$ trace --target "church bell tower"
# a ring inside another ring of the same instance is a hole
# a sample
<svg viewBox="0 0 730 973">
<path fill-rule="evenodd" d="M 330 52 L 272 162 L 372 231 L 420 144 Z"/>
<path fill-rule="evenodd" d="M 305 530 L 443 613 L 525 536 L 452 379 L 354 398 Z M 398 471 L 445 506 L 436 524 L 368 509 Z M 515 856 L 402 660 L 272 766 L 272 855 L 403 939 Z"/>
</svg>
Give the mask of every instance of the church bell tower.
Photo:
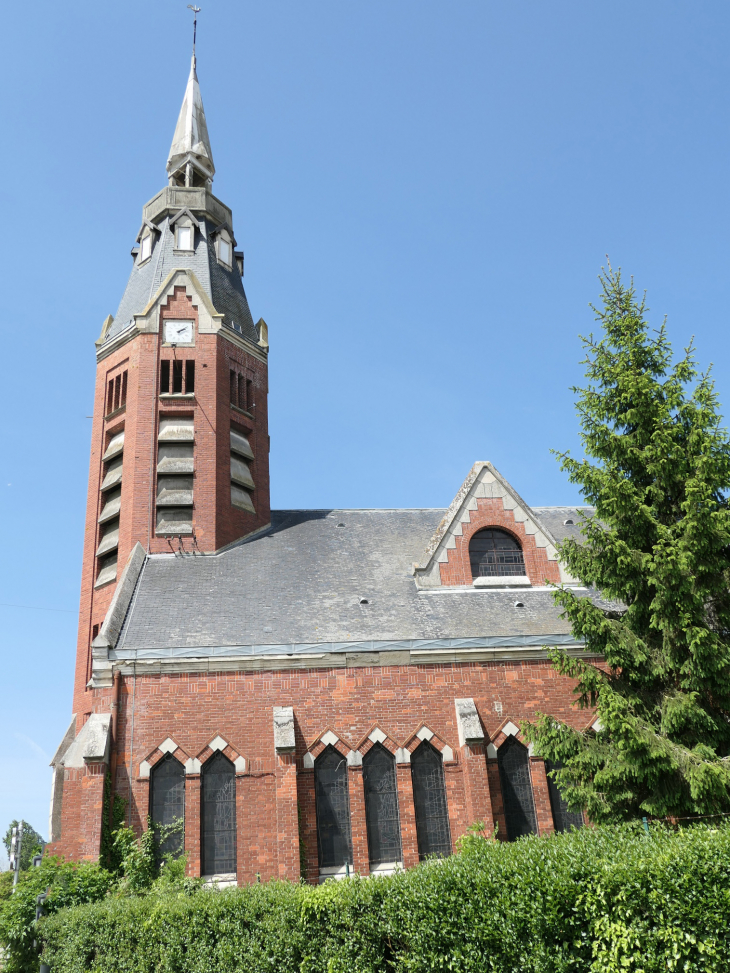
<svg viewBox="0 0 730 973">
<path fill-rule="evenodd" d="M 244 256 L 235 239 L 232 211 L 211 192 L 215 170 L 194 56 L 167 163 L 167 185 L 143 207 L 141 224 L 132 253 L 133 267 L 116 315 L 107 317 L 96 345 L 97 371 L 83 563 L 74 711 L 81 719 L 91 711 L 91 693 L 86 689 L 91 672 L 92 649 L 130 556 L 139 551 L 181 557 L 204 557 L 266 526 L 270 520 L 267 402 L 268 331 L 263 319 L 254 324 L 243 285 Z"/>
</svg>

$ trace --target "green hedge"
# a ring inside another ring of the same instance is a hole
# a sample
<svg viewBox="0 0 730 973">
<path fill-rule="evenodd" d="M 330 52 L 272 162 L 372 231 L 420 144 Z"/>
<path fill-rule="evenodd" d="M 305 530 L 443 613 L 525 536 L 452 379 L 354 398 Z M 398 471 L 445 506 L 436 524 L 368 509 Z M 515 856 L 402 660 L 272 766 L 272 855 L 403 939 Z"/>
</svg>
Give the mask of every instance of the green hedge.
<svg viewBox="0 0 730 973">
<path fill-rule="evenodd" d="M 693 827 L 674 831 L 653 825 L 649 835 L 639 826 L 606 827 L 504 844 L 478 838 L 467 839 L 460 854 L 389 878 L 347 880 L 315 887 L 275 882 L 224 891 L 105 898 L 102 902 L 62 910 L 40 922 L 45 958 L 54 973 L 101 971 L 108 973 L 259 973 L 374 973 L 378 971 L 487 971 L 535 973 L 657 971 L 727 971 L 730 966 L 730 825 Z"/>
</svg>

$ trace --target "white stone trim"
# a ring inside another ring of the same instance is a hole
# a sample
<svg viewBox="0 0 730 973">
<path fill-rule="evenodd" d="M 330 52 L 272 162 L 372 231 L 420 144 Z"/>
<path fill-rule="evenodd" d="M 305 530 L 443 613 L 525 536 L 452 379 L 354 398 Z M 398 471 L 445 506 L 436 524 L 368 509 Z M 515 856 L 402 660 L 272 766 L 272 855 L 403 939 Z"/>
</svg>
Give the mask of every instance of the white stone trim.
<svg viewBox="0 0 730 973">
<path fill-rule="evenodd" d="M 441 752 L 441 755 L 444 762 L 449 762 L 454 760 L 454 754 L 452 748 L 445 744 Z"/>
<path fill-rule="evenodd" d="M 512 721 L 508 721 L 502 729 L 502 732 L 507 736 L 516 736 L 520 732 L 519 727 L 516 726 Z"/>
<path fill-rule="evenodd" d="M 378 727 L 375 727 L 368 736 L 369 740 L 374 743 L 383 743 L 387 739 L 387 735 Z"/>
<path fill-rule="evenodd" d="M 411 755 L 409 751 L 405 748 L 397 748 L 395 756 L 397 764 L 405 764 L 410 763 Z"/>
<path fill-rule="evenodd" d="M 314 769 L 314 757 L 312 753 L 308 752 L 304 754 L 303 761 L 303 769 Z"/>
<path fill-rule="evenodd" d="M 347 762 L 348 766 L 362 766 L 362 754 L 357 750 L 350 750 L 347 756 Z"/>
<path fill-rule="evenodd" d="M 433 738 L 434 734 L 429 728 L 424 726 L 420 729 L 416 735 L 419 740 L 423 741 L 429 741 Z"/>
<path fill-rule="evenodd" d="M 329 729 L 321 738 L 321 742 L 326 746 L 330 745 L 335 746 L 339 742 L 339 738 Z"/>
<path fill-rule="evenodd" d="M 245 758 L 241 757 L 237 757 L 234 763 L 235 771 L 238 773 L 244 773 L 246 769 L 246 763 Z"/>
<path fill-rule="evenodd" d="M 199 759 L 195 758 L 189 758 L 185 764 L 185 774 L 200 774 L 201 770 L 201 763 Z"/>
<path fill-rule="evenodd" d="M 143 760 L 139 766 L 139 778 L 150 778 L 151 765 L 147 760 Z"/>
<path fill-rule="evenodd" d="M 208 745 L 212 751 L 223 751 L 228 746 L 228 742 L 218 735 Z"/>
<path fill-rule="evenodd" d="M 168 737 L 163 743 L 158 746 L 158 749 L 163 753 L 174 753 L 178 749 L 178 745 L 170 738 Z"/>
</svg>

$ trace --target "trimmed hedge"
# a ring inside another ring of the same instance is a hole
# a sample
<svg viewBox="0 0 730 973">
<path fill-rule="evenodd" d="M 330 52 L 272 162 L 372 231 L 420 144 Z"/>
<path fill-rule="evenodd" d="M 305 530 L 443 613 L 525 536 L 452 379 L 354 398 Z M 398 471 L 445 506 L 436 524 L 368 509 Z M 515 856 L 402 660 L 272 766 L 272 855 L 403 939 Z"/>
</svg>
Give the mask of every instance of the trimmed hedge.
<svg viewBox="0 0 730 973">
<path fill-rule="evenodd" d="M 475 837 L 465 839 L 460 854 L 388 878 L 352 879 L 315 887 L 277 882 L 217 892 L 120 898 L 113 896 L 94 904 L 65 909 L 41 921 L 39 935 L 45 945 L 43 957 L 54 973 L 101 971 L 105 973 L 265 973 L 358 973 L 448 971 L 511 973 L 582 973 L 727 971 L 730 959 L 730 825 L 691 827 L 675 831 L 654 825 L 648 835 L 639 825 L 597 828 L 506 844 Z"/>
</svg>

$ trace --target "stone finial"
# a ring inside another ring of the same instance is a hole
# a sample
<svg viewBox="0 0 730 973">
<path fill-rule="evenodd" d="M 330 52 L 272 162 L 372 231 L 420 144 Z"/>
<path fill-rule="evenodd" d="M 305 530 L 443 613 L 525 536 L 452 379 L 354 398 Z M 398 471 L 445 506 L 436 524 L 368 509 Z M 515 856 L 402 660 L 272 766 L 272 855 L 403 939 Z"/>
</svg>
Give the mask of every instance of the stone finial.
<svg viewBox="0 0 730 973">
<path fill-rule="evenodd" d="M 274 735 L 275 748 L 277 753 L 281 754 L 294 752 L 295 748 L 295 735 L 293 707 L 286 707 L 274 706 L 273 711 Z"/>
<path fill-rule="evenodd" d="M 480 744 L 484 742 L 484 733 L 473 698 L 455 699 L 456 715 L 460 746 Z"/>
</svg>

